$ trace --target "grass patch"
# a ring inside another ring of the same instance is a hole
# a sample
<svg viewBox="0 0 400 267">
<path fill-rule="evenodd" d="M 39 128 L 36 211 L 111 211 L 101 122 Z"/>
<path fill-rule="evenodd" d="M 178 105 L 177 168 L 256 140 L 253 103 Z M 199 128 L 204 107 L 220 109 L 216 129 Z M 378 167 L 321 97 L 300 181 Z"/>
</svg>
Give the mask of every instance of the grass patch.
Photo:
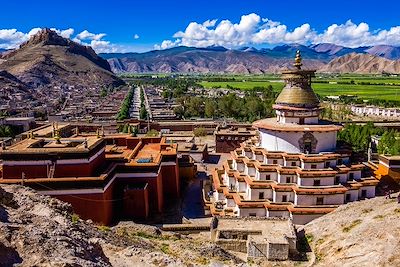
<svg viewBox="0 0 400 267">
<path fill-rule="evenodd" d="M 309 244 L 313 242 L 314 238 L 315 237 L 311 234 L 306 234 L 305 236 L 308 243 Z"/>
<path fill-rule="evenodd" d="M 74 224 L 78 223 L 80 218 L 79 219 L 79 215 L 78 215 L 74 213 L 74 214 L 71 215 L 71 222 Z"/>
<path fill-rule="evenodd" d="M 322 238 L 320 240 L 319 238 L 316 242 L 316 246 L 318 246 L 322 244 L 325 240 Z"/>
<path fill-rule="evenodd" d="M 161 251 L 166 254 L 171 254 L 170 247 L 169 249 L 169 244 L 163 243 L 162 243 L 160 247 Z"/>
<path fill-rule="evenodd" d="M 103 225 L 101 225 L 97 227 L 99 231 L 106 233 L 104 232 L 110 232 L 111 230 L 111 228 L 107 226 Z"/>
<path fill-rule="evenodd" d="M 384 219 L 384 216 L 382 215 L 376 215 L 378 216 L 374 216 L 373 219 L 380 220 Z"/>
<path fill-rule="evenodd" d="M 147 233 L 143 231 L 138 231 L 134 233 L 133 234 L 133 235 L 139 237 L 147 239 L 157 239 L 159 238 L 155 236 Z"/>
<path fill-rule="evenodd" d="M 351 230 L 362 222 L 362 220 L 358 219 L 354 221 L 349 225 L 347 226 L 342 229 L 343 232 L 347 232 L 351 231 Z"/>
<path fill-rule="evenodd" d="M 316 262 L 320 262 L 322 259 L 322 255 L 321 255 L 317 253 L 315 253 L 315 258 Z"/>
<path fill-rule="evenodd" d="M 205 257 L 200 257 L 197 261 L 199 264 L 204 265 L 208 265 L 210 263 L 208 259 Z"/>
<path fill-rule="evenodd" d="M 373 209 L 369 208 L 370 209 L 363 209 L 362 212 L 364 214 L 370 213 Z"/>
</svg>

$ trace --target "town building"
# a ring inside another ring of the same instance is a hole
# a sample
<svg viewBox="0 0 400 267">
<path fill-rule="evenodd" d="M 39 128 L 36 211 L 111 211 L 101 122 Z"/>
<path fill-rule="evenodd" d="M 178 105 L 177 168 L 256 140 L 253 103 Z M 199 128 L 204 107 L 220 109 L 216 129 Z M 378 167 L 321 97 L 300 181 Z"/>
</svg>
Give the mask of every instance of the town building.
<svg viewBox="0 0 400 267">
<path fill-rule="evenodd" d="M 215 170 L 212 177 L 213 191 L 205 195 L 206 207 L 212 215 L 242 217 L 274 217 L 291 218 L 295 224 L 305 224 L 318 217 L 332 211 L 341 204 L 362 199 L 375 197 L 375 190 L 378 180 L 373 177 L 363 175 L 364 164 L 351 164 L 350 159 L 351 151 L 342 150 L 336 147 L 337 133 L 342 126 L 318 119 L 321 111 L 320 103 L 311 86 L 311 79 L 316 71 L 308 70 L 302 70 L 301 55 L 297 52 L 295 63 L 295 69 L 283 71 L 283 78 L 286 84 L 273 106 L 276 111 L 276 117 L 260 120 L 253 123 L 253 127 L 258 128 L 259 136 L 242 143 L 241 147 L 231 152 L 231 159 L 227 160 L 221 168 Z"/>
<path fill-rule="evenodd" d="M 221 127 L 217 126 L 217 127 L 214 133 L 215 138 L 216 150 L 217 153 L 229 153 L 234 150 L 240 147 L 241 143 L 257 135 L 257 133 L 255 129 L 251 127 Z"/>
<path fill-rule="evenodd" d="M 376 178 L 380 180 L 381 181 L 385 181 L 385 185 L 386 183 L 392 189 L 396 189 L 400 188 L 400 156 L 398 155 L 379 155 L 378 162 L 377 164 L 372 163 L 374 162 L 369 162 L 369 163 L 374 171 Z"/>
<path fill-rule="evenodd" d="M 96 222 L 104 224 L 110 224 L 122 219 L 148 220 L 163 213 L 165 200 L 177 199 L 180 195 L 180 179 L 176 144 L 167 144 L 164 138 L 139 138 L 124 134 L 105 135 L 99 128 L 95 134 L 88 134 L 80 133 L 78 128 L 73 134 L 69 133 L 69 124 L 64 124 L 59 127 L 55 125 L 44 126 L 36 131 L 32 131 L 28 137 L 9 147 L 3 147 L 0 152 L 1 166 L 1 174 L 0 183 L 13 184 L 22 184 L 36 189 L 39 193 L 56 197 L 72 204 L 75 212 L 85 219 L 91 219 Z M 52 131 L 49 137 L 49 127 Z"/>
<path fill-rule="evenodd" d="M 379 117 L 389 119 L 396 119 L 400 118 L 400 109 L 398 108 L 388 108 L 380 107 L 369 105 L 351 105 L 350 110 L 355 114 L 360 116 Z"/>
</svg>

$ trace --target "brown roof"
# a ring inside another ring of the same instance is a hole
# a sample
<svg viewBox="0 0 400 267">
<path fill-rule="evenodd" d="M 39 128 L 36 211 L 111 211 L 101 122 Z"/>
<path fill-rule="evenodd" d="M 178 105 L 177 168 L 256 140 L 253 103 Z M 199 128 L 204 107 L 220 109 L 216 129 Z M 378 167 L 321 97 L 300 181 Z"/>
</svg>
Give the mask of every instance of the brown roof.
<svg viewBox="0 0 400 267">
<path fill-rule="evenodd" d="M 259 120 L 253 123 L 253 126 L 259 129 L 264 129 L 276 131 L 295 132 L 325 132 L 338 131 L 343 127 L 339 125 L 322 123 L 318 124 L 307 124 L 281 123 L 277 122 L 275 118 L 266 118 L 268 119 Z"/>
</svg>

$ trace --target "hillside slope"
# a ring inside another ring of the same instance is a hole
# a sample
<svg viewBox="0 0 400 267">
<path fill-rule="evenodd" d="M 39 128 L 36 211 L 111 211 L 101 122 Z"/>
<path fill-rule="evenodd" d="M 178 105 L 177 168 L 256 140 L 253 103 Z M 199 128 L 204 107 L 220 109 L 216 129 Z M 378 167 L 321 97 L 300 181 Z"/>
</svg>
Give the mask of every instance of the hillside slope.
<svg viewBox="0 0 400 267">
<path fill-rule="evenodd" d="M 5 53 L 1 58 L 0 63 L 0 70 L 4 70 L 10 73 L 29 86 L 33 88 L 41 86 L 49 86 L 47 87 L 60 86 L 95 87 L 113 85 L 118 86 L 124 82 L 113 74 L 107 61 L 96 55 L 92 48 L 78 44 L 68 39 L 63 38 L 53 31 L 45 28 L 33 36 L 16 50 Z"/>
<path fill-rule="evenodd" d="M 319 72 L 334 73 L 348 73 L 371 74 L 377 74 L 385 72 L 388 73 L 400 73 L 400 60 L 390 60 L 385 58 L 372 55 L 368 54 L 363 54 L 351 53 L 334 59 L 324 66 L 323 68 L 319 69 Z"/>
<path fill-rule="evenodd" d="M 316 257 L 316 266 L 400 266 L 400 204 L 398 204 L 396 199 L 386 199 L 382 197 L 372 199 L 358 202 L 354 202 L 340 207 L 336 210 L 311 222 L 305 226 L 305 233 L 311 243 L 311 247 Z"/>
<path fill-rule="evenodd" d="M 122 223 L 112 228 L 96 226 L 92 222 L 80 220 L 73 212 L 71 205 L 50 197 L 39 195 L 32 190 L 21 186 L 0 185 L 0 266 L 103 266 L 179 266 L 220 264 L 233 265 L 239 263 L 237 258 L 224 250 L 205 239 L 196 239 L 160 231 L 154 227 L 131 223 Z"/>
</svg>

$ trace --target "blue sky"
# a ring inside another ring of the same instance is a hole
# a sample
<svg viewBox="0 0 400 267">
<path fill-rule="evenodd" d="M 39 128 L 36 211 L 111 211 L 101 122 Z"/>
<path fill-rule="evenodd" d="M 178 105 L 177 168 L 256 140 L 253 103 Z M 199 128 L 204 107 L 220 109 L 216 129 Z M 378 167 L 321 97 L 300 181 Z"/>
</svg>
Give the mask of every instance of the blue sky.
<svg viewBox="0 0 400 267">
<path fill-rule="evenodd" d="M 326 2 L 310 0 L 294 1 L 244 0 L 240 1 L 212 0 L 193 1 L 171 0 L 142 1 L 132 0 L 97 1 L 87 0 L 38 1 L 5 1 L 1 3 L 0 28 L 0 47 L 9 48 L 18 44 L 18 38 L 22 41 L 26 39 L 22 34 L 27 35 L 32 29 L 47 27 L 60 30 L 71 29 L 69 37 L 85 44 L 92 44 L 97 51 L 140 51 L 182 45 L 204 46 L 212 44 L 230 47 L 249 45 L 260 47 L 292 42 L 307 43 L 330 41 L 344 45 L 351 46 L 388 43 L 394 45 L 400 45 L 400 28 L 394 28 L 400 25 L 398 10 L 400 10 L 400 1 L 382 1 L 378 6 L 377 1 L 367 0 L 362 1 L 340 0 Z M 323 35 L 332 24 L 336 24 L 340 27 L 331 33 L 335 36 Z M 74 38 L 84 30 L 95 35 L 83 35 L 81 39 Z M 214 32 L 223 20 L 230 21 L 221 25 L 218 35 Z M 254 16 L 245 17 L 242 26 L 234 26 L 240 24 L 242 17 L 250 14 Z M 191 22 L 195 22 L 187 32 L 186 30 Z M 13 35 L 8 31 L 15 29 Z M 300 29 L 292 34 L 296 27 Z M 101 33 L 106 34 L 98 38 Z M 203 24 L 208 19 L 209 23 Z M 175 35 L 180 30 L 181 34 Z M 96 42 L 92 43 L 94 37 Z"/>
</svg>

